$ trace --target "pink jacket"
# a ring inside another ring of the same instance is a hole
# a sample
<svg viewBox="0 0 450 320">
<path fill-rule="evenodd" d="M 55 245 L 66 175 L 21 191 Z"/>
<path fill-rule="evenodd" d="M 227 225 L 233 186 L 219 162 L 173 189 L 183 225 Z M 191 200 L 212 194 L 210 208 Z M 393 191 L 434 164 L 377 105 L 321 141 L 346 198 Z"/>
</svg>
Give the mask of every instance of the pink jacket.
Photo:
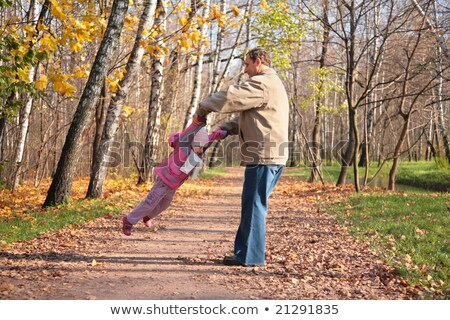
<svg viewBox="0 0 450 320">
<path fill-rule="evenodd" d="M 193 151 L 191 147 L 195 134 L 205 125 L 203 124 L 199 126 L 192 124 L 182 132 L 173 134 L 168 140 L 169 146 L 173 148 L 174 150 L 170 156 L 153 170 L 170 189 L 178 189 L 191 174 L 192 171 L 187 174 L 181 171 L 180 169 L 186 161 L 190 154 Z M 217 130 L 208 135 L 209 143 L 202 148 L 204 152 L 212 143 L 215 140 L 220 136 L 224 135 L 224 130 Z"/>
</svg>

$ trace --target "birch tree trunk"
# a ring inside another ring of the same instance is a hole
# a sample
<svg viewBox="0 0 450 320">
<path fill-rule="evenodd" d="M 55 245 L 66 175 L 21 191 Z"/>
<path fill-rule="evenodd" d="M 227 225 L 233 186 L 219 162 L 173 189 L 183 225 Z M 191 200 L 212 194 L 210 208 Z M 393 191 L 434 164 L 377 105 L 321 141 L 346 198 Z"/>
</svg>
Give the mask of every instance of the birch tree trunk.
<svg viewBox="0 0 450 320">
<path fill-rule="evenodd" d="M 23 156 L 25 151 L 25 145 L 29 128 L 30 123 L 29 122 L 30 115 L 33 104 L 33 97 L 28 93 L 25 98 L 25 104 L 21 111 L 19 115 L 19 133 L 13 161 L 14 168 L 12 169 L 14 170 L 12 178 L 12 190 L 15 191 L 20 184 L 20 180 L 22 165 Z M 38 24 L 42 22 L 39 18 L 40 15 L 38 11 L 38 7 L 39 3 L 31 0 L 30 7 L 28 13 L 27 19 L 27 23 L 31 25 L 36 29 L 37 33 L 40 31 L 37 28 Z M 36 71 L 36 67 L 34 66 L 28 70 L 28 76 L 30 83 L 34 82 Z M 46 11 L 47 7 L 43 5 L 42 11 Z"/>
<path fill-rule="evenodd" d="M 184 129 L 192 122 L 192 118 L 197 108 L 200 99 L 202 83 L 202 76 L 204 55 L 205 49 L 204 40 L 207 36 L 208 26 L 206 23 L 203 23 L 200 29 L 201 30 L 202 42 L 199 51 L 197 55 L 197 62 L 195 68 L 194 74 L 194 78 L 193 91 L 191 100 L 190 105 L 187 111 L 184 123 Z M 208 17 L 210 9 L 210 0 L 205 0 L 202 12 L 202 17 Z"/>
<path fill-rule="evenodd" d="M 323 98 L 321 93 L 315 105 L 315 116 L 314 125 L 312 133 L 312 143 L 311 147 L 312 155 L 313 159 L 311 173 L 309 180 L 309 182 L 313 182 L 317 181 L 320 175 L 321 167 L 320 140 L 321 116 L 321 107 Z M 329 40 L 330 28 L 329 30 L 328 7 L 328 0 L 323 0 L 322 3 L 323 16 L 322 17 L 322 26 L 323 30 L 322 39 L 322 46 L 321 54 L 319 62 L 319 69 L 321 70 L 326 67 L 326 63 Z M 323 88 L 325 79 L 322 77 L 320 77 L 319 84 L 320 91 Z"/>
<path fill-rule="evenodd" d="M 7 117 L 1 114 L 0 115 L 0 181 L 2 177 L 2 172 L 4 169 L 3 165 L 4 161 L 3 142 L 4 141 L 6 125 Z"/>
<path fill-rule="evenodd" d="M 446 157 L 449 164 L 450 164 L 450 143 L 449 139 L 445 125 L 444 115 L 443 92 L 443 58 L 442 47 L 438 45 L 436 48 L 436 52 L 437 56 L 436 61 L 436 71 L 438 75 L 437 98 L 437 127 L 443 142 Z M 437 11 L 437 4 L 434 0 L 434 13 L 435 21 L 438 22 Z"/>
<path fill-rule="evenodd" d="M 150 181 L 152 169 L 157 161 L 161 121 L 163 82 L 163 70 L 164 56 L 160 54 L 152 59 L 154 59 L 152 66 L 152 78 L 150 99 L 148 113 L 147 132 L 145 141 L 144 154 L 138 180 L 138 184 L 144 183 Z M 155 22 L 156 25 L 162 25 L 165 31 L 166 11 L 164 0 L 158 0 L 157 8 L 158 16 Z M 157 39 L 157 46 L 163 46 L 163 33 Z"/>
<path fill-rule="evenodd" d="M 411 0 L 417 10 L 423 18 L 425 22 L 425 25 L 433 35 L 436 39 L 440 47 L 446 58 L 450 61 L 450 51 L 446 45 L 445 43 L 445 39 L 436 31 L 436 28 L 427 15 L 427 14 L 418 2 L 417 0 Z"/>
<path fill-rule="evenodd" d="M 288 163 L 290 167 L 296 166 L 298 161 L 297 157 L 299 153 L 299 145 L 300 141 L 298 132 L 300 124 L 299 119 L 297 112 L 298 107 L 296 102 L 298 101 L 298 82 L 299 84 L 298 76 L 298 72 L 297 68 L 294 68 L 293 73 L 293 96 L 291 106 L 292 126 L 291 126 L 289 143 L 291 144 Z"/>
<path fill-rule="evenodd" d="M 94 163 L 95 157 L 100 147 L 103 129 L 105 124 L 106 116 L 106 98 L 107 94 L 106 85 L 106 81 L 104 80 L 101 92 L 101 96 L 98 103 L 96 108 L 95 121 L 96 126 L 95 127 L 95 132 L 93 145 L 92 150 L 93 157 L 92 166 Z"/>
<path fill-rule="evenodd" d="M 224 41 L 223 30 L 223 28 L 219 26 L 217 33 L 217 43 L 216 48 L 214 54 L 213 65 L 213 69 L 212 74 L 213 72 L 210 94 L 211 94 L 215 93 L 219 88 L 219 82 L 220 70 L 221 62 L 220 55 Z M 222 13 L 226 13 L 226 4 L 225 0 L 220 0 L 220 9 Z M 242 24 L 241 27 L 242 29 Z"/>
<path fill-rule="evenodd" d="M 128 10 L 129 0 L 114 0 L 106 31 L 101 43 L 88 79 L 79 102 L 71 125 L 69 129 L 58 165 L 51 185 L 48 191 L 46 200 L 43 205 L 44 208 L 50 206 L 65 203 L 69 198 L 73 180 L 82 145 L 81 140 L 83 133 L 89 122 L 93 111 L 98 101 L 103 82 L 116 49 L 124 23 L 125 16 Z"/>
<path fill-rule="evenodd" d="M 141 63 L 145 50 L 140 44 L 143 39 L 143 31 L 152 26 L 154 19 L 156 4 L 157 0 L 145 0 L 143 12 L 141 16 L 133 48 L 126 66 L 126 71 L 123 77 L 119 83 L 119 88 L 117 93 L 112 99 L 108 108 L 106 119 L 99 148 L 94 156 L 92 170 L 86 198 L 99 198 L 103 196 L 104 181 L 106 176 L 108 167 L 107 160 L 110 154 L 115 135 L 117 131 L 122 108 L 136 73 Z"/>
</svg>

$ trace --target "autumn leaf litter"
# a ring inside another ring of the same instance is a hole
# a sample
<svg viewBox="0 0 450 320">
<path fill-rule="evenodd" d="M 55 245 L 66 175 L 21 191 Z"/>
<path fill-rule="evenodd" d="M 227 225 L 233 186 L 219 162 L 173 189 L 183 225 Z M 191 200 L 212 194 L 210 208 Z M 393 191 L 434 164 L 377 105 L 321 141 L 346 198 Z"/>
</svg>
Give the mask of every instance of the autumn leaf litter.
<svg viewBox="0 0 450 320">
<path fill-rule="evenodd" d="M 228 234 L 198 240 L 192 250 L 198 249 L 194 256 L 182 253 L 174 260 L 187 268 L 192 265 L 203 270 L 202 274 L 192 273 L 192 286 L 209 283 L 221 286 L 230 293 L 228 297 L 256 299 L 417 299 L 421 297 L 421 289 L 411 286 L 386 265 L 385 261 L 366 244 L 351 238 L 344 226 L 338 225 L 334 218 L 322 210 L 321 204 L 343 200 L 349 189 L 339 189 L 330 185 L 309 184 L 283 176 L 269 202 L 270 209 L 267 222 L 267 265 L 260 267 L 225 267 L 220 262 L 224 255 L 232 252 L 233 234 L 238 222 L 238 212 L 231 218 L 219 222 L 227 225 Z M 82 226 L 70 226 L 60 231 L 47 233 L 33 240 L 20 242 L 10 245 L 0 242 L 0 299 L 58 299 L 62 292 L 76 288 L 86 282 L 93 282 L 110 277 L 112 282 L 124 275 L 111 264 L 115 252 L 131 245 L 129 240 L 120 234 L 120 216 L 112 215 L 91 221 Z M 189 215 L 195 218 L 196 212 L 219 211 L 223 208 L 232 208 L 233 212 L 239 209 L 240 189 L 235 187 L 242 185 L 242 172 L 237 169 L 230 177 L 185 184 L 176 196 L 173 208 L 184 211 L 178 216 Z M 177 215 L 170 210 L 157 219 L 155 229 L 142 231 L 141 241 L 133 246 L 133 251 L 148 247 L 159 233 L 171 228 L 171 223 Z M 208 218 L 194 220 L 199 225 L 191 225 L 192 229 L 215 229 L 209 225 Z M 90 290 L 78 299 L 103 299 L 101 293 Z M 177 232 L 172 234 L 176 243 Z M 225 194 L 232 186 L 234 191 Z M 189 298 L 196 299 L 193 293 Z"/>
</svg>

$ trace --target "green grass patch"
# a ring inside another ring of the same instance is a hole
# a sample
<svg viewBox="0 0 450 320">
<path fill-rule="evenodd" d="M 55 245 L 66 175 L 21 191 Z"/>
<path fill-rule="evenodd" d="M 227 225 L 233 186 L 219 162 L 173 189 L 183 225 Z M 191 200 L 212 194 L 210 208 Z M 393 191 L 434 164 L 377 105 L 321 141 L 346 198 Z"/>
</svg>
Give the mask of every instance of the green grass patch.
<svg viewBox="0 0 450 320">
<path fill-rule="evenodd" d="M 422 187 L 439 191 L 450 191 L 450 171 L 448 167 L 444 165 L 442 165 L 440 161 L 434 162 L 419 161 L 421 162 L 402 162 L 399 168 L 396 180 L 397 183 L 414 186 Z"/>
<path fill-rule="evenodd" d="M 283 172 L 283 176 L 287 176 L 294 177 L 307 181 L 310 177 L 311 173 L 311 168 L 306 166 L 301 166 L 293 168 L 294 167 L 286 168 Z M 322 171 L 322 175 L 325 182 L 336 182 L 340 172 L 341 168 L 337 163 L 335 163 L 329 166 L 323 166 Z"/>
<path fill-rule="evenodd" d="M 41 234 L 54 230 L 58 230 L 70 225 L 80 226 L 89 221 L 99 217 L 105 216 L 109 214 L 119 214 L 125 207 L 118 206 L 114 201 L 107 199 L 96 199 L 92 200 L 82 200 L 52 208 L 45 210 L 35 210 L 30 212 L 25 216 L 15 216 L 14 214 L 7 218 L 0 219 L 0 239 L 8 243 L 32 239 Z"/>
<path fill-rule="evenodd" d="M 442 161 L 420 161 L 418 162 L 400 162 L 396 177 L 396 184 L 401 184 L 398 189 L 405 190 L 418 191 L 427 189 L 437 191 L 450 191 L 450 172 L 449 167 L 442 164 Z M 368 183 L 372 186 L 380 186 L 386 188 L 388 184 L 387 180 L 392 163 L 388 161 L 381 169 L 373 162 L 369 168 L 369 176 Z M 323 178 L 325 182 L 335 183 L 339 176 L 342 167 L 336 162 L 331 165 L 323 166 L 322 171 Z M 311 167 L 303 166 L 292 168 L 287 168 L 282 175 L 296 177 L 303 180 L 308 180 L 311 173 Z M 349 167 L 347 175 L 347 183 L 353 183 L 353 167 Z M 365 168 L 359 167 L 359 178 L 363 180 Z M 410 186 L 414 188 L 408 188 L 404 186 Z"/>
<path fill-rule="evenodd" d="M 229 173 L 227 169 L 219 167 L 217 167 L 213 168 L 204 170 L 203 171 L 199 176 L 200 179 L 212 179 L 225 176 Z"/>
<path fill-rule="evenodd" d="M 398 273 L 412 284 L 427 288 L 423 298 L 450 298 L 450 198 L 448 193 L 436 193 L 432 194 L 408 193 L 397 194 L 374 192 L 365 194 L 354 194 L 349 197 L 347 203 L 335 204 L 327 209 L 337 213 L 337 217 L 340 222 L 349 225 L 351 233 L 364 241 L 370 242 L 385 258 L 388 264 L 394 267 Z"/>
</svg>

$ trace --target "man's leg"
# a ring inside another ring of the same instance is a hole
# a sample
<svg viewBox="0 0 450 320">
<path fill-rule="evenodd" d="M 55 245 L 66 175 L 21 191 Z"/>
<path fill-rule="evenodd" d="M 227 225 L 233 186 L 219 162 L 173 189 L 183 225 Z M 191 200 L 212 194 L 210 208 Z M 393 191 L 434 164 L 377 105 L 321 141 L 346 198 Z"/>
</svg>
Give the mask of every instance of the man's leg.
<svg viewBox="0 0 450 320">
<path fill-rule="evenodd" d="M 265 261 L 266 216 L 268 211 L 268 199 L 282 173 L 284 166 L 280 165 L 259 165 L 255 166 L 247 166 L 245 172 L 245 178 L 242 195 L 242 202 L 241 221 L 236 235 L 235 244 L 235 253 L 240 264 L 247 265 L 264 265 Z"/>
</svg>

